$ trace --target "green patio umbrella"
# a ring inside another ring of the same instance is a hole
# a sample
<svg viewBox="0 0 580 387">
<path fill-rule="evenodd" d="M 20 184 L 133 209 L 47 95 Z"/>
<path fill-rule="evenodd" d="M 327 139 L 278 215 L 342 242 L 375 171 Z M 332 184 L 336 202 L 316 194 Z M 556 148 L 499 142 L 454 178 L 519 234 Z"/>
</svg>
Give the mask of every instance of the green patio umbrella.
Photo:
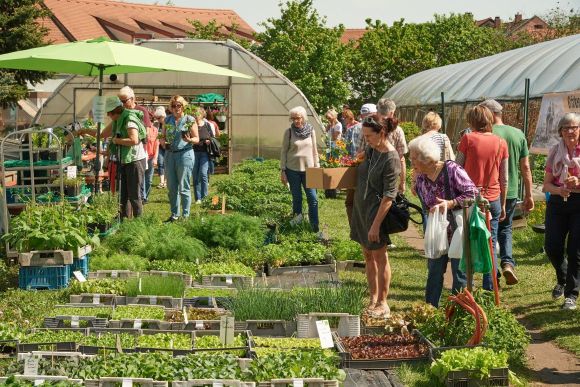
<svg viewBox="0 0 580 387">
<path fill-rule="evenodd" d="M 149 72 L 178 71 L 237 77 L 251 79 L 252 77 L 241 73 L 203 62 L 181 56 L 128 43 L 113 41 L 105 37 L 101 37 L 96 39 L 46 46 L 0 55 L 0 68 L 55 72 L 91 76 L 99 76 L 99 88 L 98 95 L 102 96 L 102 83 L 104 74 L 143 73 Z M 100 149 L 100 141 L 101 123 L 99 122 L 97 128 L 97 149 Z M 100 169 L 99 160 L 97 156 L 96 175 Z"/>
</svg>

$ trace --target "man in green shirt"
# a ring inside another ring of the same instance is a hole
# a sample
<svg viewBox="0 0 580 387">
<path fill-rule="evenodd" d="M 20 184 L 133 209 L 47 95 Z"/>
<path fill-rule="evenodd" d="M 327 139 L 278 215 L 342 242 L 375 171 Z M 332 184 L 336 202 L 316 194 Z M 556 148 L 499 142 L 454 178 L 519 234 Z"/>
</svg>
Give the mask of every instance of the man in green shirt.
<svg viewBox="0 0 580 387">
<path fill-rule="evenodd" d="M 493 113 L 494 117 L 493 133 L 501 137 L 507 142 L 509 155 L 508 162 L 508 187 L 506 203 L 506 216 L 504 220 L 499 223 L 498 232 L 498 239 L 501 263 L 502 273 L 506 280 L 506 284 L 513 285 L 518 283 L 514 268 L 515 264 L 512 254 L 512 223 L 516 205 L 518 198 L 518 186 L 520 174 L 523 180 L 525 195 L 524 193 L 523 208 L 524 212 L 530 212 L 534 207 L 534 202 L 532 196 L 532 177 L 528 157 L 529 153 L 528 148 L 527 141 L 524 134 L 521 130 L 511 126 L 505 125 L 502 120 L 502 105 L 493 99 L 489 99 L 479 104 L 488 108 Z"/>
</svg>

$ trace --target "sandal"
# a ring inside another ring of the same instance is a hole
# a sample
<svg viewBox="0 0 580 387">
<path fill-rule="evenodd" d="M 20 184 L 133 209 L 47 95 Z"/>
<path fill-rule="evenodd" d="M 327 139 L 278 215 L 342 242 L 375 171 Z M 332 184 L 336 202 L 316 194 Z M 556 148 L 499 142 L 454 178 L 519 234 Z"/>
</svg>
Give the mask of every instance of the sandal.
<svg viewBox="0 0 580 387">
<path fill-rule="evenodd" d="M 389 306 L 386 304 L 383 306 L 381 305 L 370 311 L 371 316 L 379 318 L 384 318 L 386 319 L 390 317 L 391 313 Z"/>
</svg>

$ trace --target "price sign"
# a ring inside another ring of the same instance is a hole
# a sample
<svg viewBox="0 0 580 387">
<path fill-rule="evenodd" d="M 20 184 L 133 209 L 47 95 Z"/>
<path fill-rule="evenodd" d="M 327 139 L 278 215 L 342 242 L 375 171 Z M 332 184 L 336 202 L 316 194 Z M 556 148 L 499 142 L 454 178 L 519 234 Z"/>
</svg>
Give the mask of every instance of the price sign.
<svg viewBox="0 0 580 387">
<path fill-rule="evenodd" d="M 67 172 L 67 178 L 74 179 L 77 177 L 77 166 L 75 165 L 71 166 L 68 166 L 66 170 Z"/>
<path fill-rule="evenodd" d="M 39 362 L 39 358 L 35 356 L 29 356 L 25 358 L 24 367 L 24 375 L 36 375 L 38 374 Z"/>
<path fill-rule="evenodd" d="M 293 385 L 293 387 L 304 387 L 304 383 L 302 379 L 294 379 L 292 383 Z"/>
<path fill-rule="evenodd" d="M 138 285 L 138 290 L 140 294 L 142 290 L 142 280 L 143 279 L 139 278 Z"/>
<path fill-rule="evenodd" d="M 212 387 L 223 387 L 223 383 L 221 382 L 213 382 L 212 385 Z"/>
<path fill-rule="evenodd" d="M 94 294 L 93 297 L 92 303 L 95 304 L 100 304 L 100 294 Z"/>
<path fill-rule="evenodd" d="M 157 305 L 157 296 L 150 296 L 150 304 L 153 305 Z"/>
<path fill-rule="evenodd" d="M 104 96 L 95 96 L 93 99 L 93 116 L 94 122 L 99 122 L 104 123 L 105 121 L 106 114 L 105 109 L 106 97 Z"/>
<path fill-rule="evenodd" d="M 71 316 L 71 327 L 74 328 L 78 328 L 79 326 L 79 316 Z"/>
<path fill-rule="evenodd" d="M 230 285 L 233 284 L 233 280 L 232 276 L 226 276 L 226 284 Z"/>
<path fill-rule="evenodd" d="M 118 276 L 118 272 L 114 270 L 112 271 L 111 272 L 111 278 L 117 278 Z"/>
<path fill-rule="evenodd" d="M 187 326 L 188 322 L 188 316 L 186 307 L 184 305 L 182 313 L 183 315 L 184 322 Z"/>
<path fill-rule="evenodd" d="M 35 379 L 34 381 L 34 385 L 37 386 L 41 385 L 45 382 L 44 379 Z"/>
<path fill-rule="evenodd" d="M 196 320 L 195 323 L 195 329 L 200 330 L 201 330 L 205 329 L 203 323 L 204 322 L 200 320 Z"/>
<path fill-rule="evenodd" d="M 73 271 L 73 274 L 78 281 L 81 282 L 86 282 L 87 280 L 82 273 L 83 272 L 77 271 Z"/>
<path fill-rule="evenodd" d="M 132 387 L 133 385 L 133 381 L 130 379 L 123 379 L 122 383 L 122 387 Z"/>
<path fill-rule="evenodd" d="M 133 328 L 136 329 L 141 329 L 142 325 L 142 323 L 141 319 L 138 319 L 134 320 Z"/>
<path fill-rule="evenodd" d="M 320 320 L 316 321 L 316 325 L 321 345 L 322 348 L 330 348 L 334 347 L 334 343 L 332 337 L 330 327 L 328 320 Z"/>
</svg>

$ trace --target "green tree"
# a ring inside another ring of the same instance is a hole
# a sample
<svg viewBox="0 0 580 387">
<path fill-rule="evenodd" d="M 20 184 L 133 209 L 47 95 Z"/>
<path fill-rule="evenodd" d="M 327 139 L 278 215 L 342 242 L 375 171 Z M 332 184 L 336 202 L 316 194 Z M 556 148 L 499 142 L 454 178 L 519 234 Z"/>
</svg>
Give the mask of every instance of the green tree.
<svg viewBox="0 0 580 387">
<path fill-rule="evenodd" d="M 0 54 L 42 46 L 46 44 L 46 37 L 48 33 L 48 29 L 40 24 L 39 20 L 50 16 L 50 11 L 44 7 L 41 0 L 1 0 L 0 5 Z M 13 103 L 27 96 L 27 81 L 33 85 L 48 78 L 48 73 L 19 70 L 0 70 L 0 104 Z"/>
<path fill-rule="evenodd" d="M 379 21 L 367 20 L 366 32 L 358 42 L 353 52 L 355 66 L 349 68 L 348 79 L 353 89 L 353 97 L 350 101 L 352 105 L 359 106 L 365 102 L 375 102 L 394 84 L 416 73 L 432 68 L 479 58 L 490 55 L 520 46 L 524 43 L 518 40 L 509 39 L 502 30 L 478 27 L 471 14 L 452 14 L 448 15 L 435 15 L 433 21 L 419 24 L 408 24 L 402 19 L 396 22 L 390 27 Z"/>
<path fill-rule="evenodd" d="M 320 16 L 312 5 L 312 0 L 292 0 L 280 5 L 281 9 L 281 18 L 270 18 L 265 22 L 261 24 L 266 30 L 257 34 L 257 40 L 261 43 L 252 50 L 260 57 L 270 64 L 298 86 L 318 112 L 324 112 L 327 108 L 338 106 L 348 98 L 350 93 L 349 86 L 345 78 L 349 62 L 350 51 L 347 45 L 341 43 L 340 39 L 344 31 L 343 25 L 332 28 L 326 27 L 326 18 Z"/>
<path fill-rule="evenodd" d="M 193 31 L 188 31 L 187 36 L 192 39 L 213 40 L 232 40 L 248 50 L 252 46 L 253 41 L 239 37 L 236 33 L 238 26 L 237 24 L 233 23 L 229 27 L 222 23 L 218 24 L 216 20 L 214 19 L 205 24 L 204 24 L 198 20 L 194 20 L 188 19 L 188 22 L 193 26 Z"/>
</svg>

